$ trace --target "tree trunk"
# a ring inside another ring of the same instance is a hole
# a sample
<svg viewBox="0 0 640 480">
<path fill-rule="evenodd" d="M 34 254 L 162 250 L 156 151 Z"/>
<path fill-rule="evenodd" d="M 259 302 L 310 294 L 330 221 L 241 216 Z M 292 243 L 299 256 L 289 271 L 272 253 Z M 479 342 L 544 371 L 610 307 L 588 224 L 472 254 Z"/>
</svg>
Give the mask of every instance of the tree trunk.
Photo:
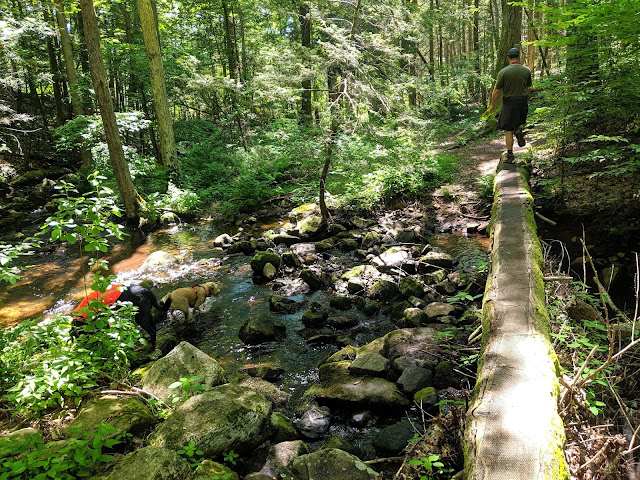
<svg viewBox="0 0 640 480">
<path fill-rule="evenodd" d="M 507 0 L 502 0 L 502 28 L 498 51 L 497 52 L 496 67 L 495 74 L 504 67 L 508 65 L 507 54 L 509 49 L 515 47 L 520 48 L 522 29 L 522 5 L 513 5 Z"/>
<path fill-rule="evenodd" d="M 97 19 L 92 0 L 80 0 L 80 6 L 85 27 L 85 37 L 92 80 L 96 97 L 99 105 L 110 158 L 120 194 L 125 207 L 126 220 L 130 223 L 136 222 L 139 217 L 139 211 L 141 200 L 133 184 L 128 166 L 126 162 L 110 94 L 107 82 L 107 77 L 100 48 L 100 43 Z"/>
<path fill-rule="evenodd" d="M 56 10 L 56 17 L 60 38 L 68 85 L 69 94 L 71 99 L 73 114 L 75 118 L 84 114 L 80 96 L 72 49 L 70 36 L 67 30 L 67 20 L 64 14 L 64 7 L 63 0 L 55 0 Z M 91 153 L 87 147 L 80 146 L 83 167 L 89 168 L 92 162 Z"/>
<path fill-rule="evenodd" d="M 238 67 L 235 31 L 228 0 L 222 0 L 222 4 L 224 17 L 227 57 L 229 69 L 229 75 L 232 80 L 238 78 Z"/>
<path fill-rule="evenodd" d="M 53 36 L 49 36 L 47 39 L 47 46 L 50 70 L 52 77 L 52 87 L 54 95 L 54 101 L 56 112 L 56 124 L 59 126 L 64 125 L 65 119 L 60 80 L 60 74 L 55 49 Z M 44 18 L 45 23 L 49 24 L 50 20 L 50 14 L 47 6 L 43 6 Z"/>
<path fill-rule="evenodd" d="M 429 26 L 429 63 L 428 68 L 431 79 L 434 80 L 435 78 L 435 62 L 434 31 L 433 22 L 435 17 L 434 12 L 434 0 L 430 0 L 430 11 L 431 23 Z"/>
<path fill-rule="evenodd" d="M 311 21 L 309 3 L 302 1 L 299 6 L 299 19 L 301 31 L 301 43 L 303 51 L 303 63 L 308 64 L 309 60 L 309 55 L 311 44 Z M 301 84 L 302 91 L 301 94 L 301 108 L 300 112 L 301 118 L 301 124 L 310 125 L 312 121 L 312 82 L 311 78 L 305 78 Z"/>
<path fill-rule="evenodd" d="M 163 165 L 172 173 L 179 173 L 179 168 L 171 114 L 168 102 L 159 39 L 158 35 L 157 22 L 152 5 L 151 0 L 137 0 L 138 7 L 143 36 L 146 48 L 155 110 Z"/>
</svg>

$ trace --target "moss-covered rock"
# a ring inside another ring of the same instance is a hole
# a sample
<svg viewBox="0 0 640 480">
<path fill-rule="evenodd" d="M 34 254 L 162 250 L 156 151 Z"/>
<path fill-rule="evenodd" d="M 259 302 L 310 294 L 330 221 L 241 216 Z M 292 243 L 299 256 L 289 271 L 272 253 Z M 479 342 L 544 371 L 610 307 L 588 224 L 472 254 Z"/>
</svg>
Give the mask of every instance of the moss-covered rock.
<svg viewBox="0 0 640 480">
<path fill-rule="evenodd" d="M 379 474 L 373 470 L 356 457 L 348 453 L 338 449 L 322 449 L 310 454 L 303 455 L 292 460 L 285 473 L 286 478 L 292 478 L 296 480 L 374 480 Z"/>
<path fill-rule="evenodd" d="M 324 326 L 328 317 L 328 312 L 325 310 L 315 310 L 311 309 L 305 311 L 302 316 L 302 321 L 305 326 L 310 327 L 315 327 Z"/>
<path fill-rule="evenodd" d="M 280 256 L 272 252 L 268 251 L 259 251 L 255 253 L 255 254 L 250 263 L 252 270 L 258 275 L 262 275 L 264 268 L 267 263 L 271 263 L 277 270 L 280 266 L 281 262 Z"/>
<path fill-rule="evenodd" d="M 204 460 L 196 469 L 194 475 L 194 480 L 210 480 L 218 478 L 218 479 L 233 480 L 239 480 L 238 474 L 234 472 L 226 466 L 222 464 L 209 460 Z"/>
<path fill-rule="evenodd" d="M 143 389 L 157 396 L 166 402 L 171 403 L 170 399 L 173 393 L 181 393 L 175 389 L 170 389 L 169 386 L 183 377 L 200 376 L 199 383 L 205 391 L 224 382 L 224 371 L 216 360 L 187 342 L 182 342 L 164 357 L 155 362 L 145 375 L 143 381 Z"/>
<path fill-rule="evenodd" d="M 324 284 L 319 274 L 314 271 L 315 270 L 309 269 L 304 269 L 300 271 L 300 278 L 308 285 L 311 290 L 317 290 L 323 288 Z"/>
<path fill-rule="evenodd" d="M 269 306 L 271 311 L 276 313 L 287 314 L 291 314 L 296 312 L 302 308 L 303 304 L 292 299 L 279 295 L 274 294 L 270 296 L 269 301 Z"/>
<path fill-rule="evenodd" d="M 377 280 L 371 287 L 368 292 L 368 296 L 374 299 L 384 301 L 390 301 L 394 298 L 399 294 L 399 290 L 397 284 L 391 281 L 385 280 Z"/>
<path fill-rule="evenodd" d="M 173 449 L 161 448 L 152 446 L 148 446 L 130 453 L 117 462 L 107 475 L 99 478 L 103 480 L 192 480 L 194 475 L 188 462 L 177 454 L 175 450 L 179 448 Z"/>
<path fill-rule="evenodd" d="M 275 411 L 271 414 L 270 423 L 270 428 L 272 433 L 271 440 L 273 443 L 277 443 L 296 440 L 298 437 L 297 431 L 291 419 L 279 412 Z"/>
<path fill-rule="evenodd" d="M 263 396 L 250 388 L 229 384 L 216 387 L 209 391 L 191 398 L 175 410 L 149 437 L 149 443 L 153 446 L 164 447 L 177 450 L 194 440 L 197 449 L 202 450 L 205 457 L 216 457 L 232 449 L 242 455 L 253 450 L 263 443 L 269 436 L 269 426 L 272 410 L 272 403 Z"/>
<path fill-rule="evenodd" d="M 298 222 L 297 227 L 296 227 L 299 232 L 301 237 L 305 239 L 310 239 L 317 238 L 323 235 L 326 231 L 327 225 L 325 220 L 321 216 L 315 215 L 310 215 Z"/>
<path fill-rule="evenodd" d="M 401 279 L 398 286 L 400 293 L 404 298 L 416 297 L 420 297 L 424 294 L 424 289 L 423 285 L 414 278 L 410 276 L 406 276 Z"/>
<path fill-rule="evenodd" d="M 283 323 L 263 313 L 250 314 L 246 322 L 240 328 L 238 335 L 241 341 L 248 345 L 253 345 L 275 340 L 279 337 L 283 336 L 286 332 L 286 328 Z"/>
<path fill-rule="evenodd" d="M 338 310 L 348 310 L 352 308 L 352 300 L 350 297 L 342 296 L 332 296 L 329 301 L 330 307 L 334 308 Z"/>
<path fill-rule="evenodd" d="M 63 429 L 63 434 L 67 437 L 81 436 L 82 432 L 94 429 L 102 423 L 110 423 L 116 430 L 109 438 L 114 438 L 125 431 L 135 436 L 143 434 L 154 426 L 158 421 L 145 403 L 135 397 L 131 396 L 121 398 L 109 395 L 105 395 L 88 401 L 83 405 L 75 419 Z"/>
</svg>

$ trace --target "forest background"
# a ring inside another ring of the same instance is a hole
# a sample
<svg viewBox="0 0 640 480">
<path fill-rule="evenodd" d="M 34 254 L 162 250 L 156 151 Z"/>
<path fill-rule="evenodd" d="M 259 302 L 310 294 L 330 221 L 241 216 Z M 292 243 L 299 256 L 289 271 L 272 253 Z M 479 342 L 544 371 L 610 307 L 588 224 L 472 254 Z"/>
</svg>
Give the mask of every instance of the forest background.
<svg viewBox="0 0 640 480">
<path fill-rule="evenodd" d="M 293 204 L 318 197 L 318 185 L 326 186 L 332 204 L 354 208 L 375 206 L 398 195 L 411 199 L 444 182 L 456 171 L 455 157 L 433 154 L 431 148 L 454 133 L 462 143 L 488 131 L 480 121 L 498 69 L 506 64 L 506 50 L 517 45 L 536 78 L 531 122 L 542 137 L 556 148 L 556 155 L 539 167 L 551 173 L 542 185 L 554 206 L 562 202 L 568 174 L 576 172 L 593 179 L 625 179 L 623 192 L 591 199 L 600 207 L 636 199 L 638 162 L 637 125 L 640 100 L 639 58 L 640 10 L 638 0 L 608 2 L 588 0 L 511 2 L 495 0 L 272 1 L 252 2 L 241 0 L 161 2 L 82 2 L 12 0 L 0 2 L 0 159 L 0 183 L 4 192 L 45 172 L 50 177 L 72 171 L 80 182 L 94 169 L 107 176 L 119 193 L 128 219 L 135 223 L 140 215 L 153 223 L 168 209 L 182 215 L 248 212 L 272 198 L 288 198 Z M 28 205 L 4 203 L 7 223 L 28 215 Z"/>
</svg>

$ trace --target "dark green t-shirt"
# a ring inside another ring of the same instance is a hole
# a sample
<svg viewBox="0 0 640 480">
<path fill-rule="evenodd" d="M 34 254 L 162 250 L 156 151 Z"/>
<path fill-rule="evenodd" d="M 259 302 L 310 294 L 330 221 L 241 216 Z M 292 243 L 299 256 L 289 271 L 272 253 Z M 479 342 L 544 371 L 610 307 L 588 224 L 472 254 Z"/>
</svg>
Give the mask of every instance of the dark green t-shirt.
<svg viewBox="0 0 640 480">
<path fill-rule="evenodd" d="M 528 89 L 532 84 L 531 72 L 529 68 L 521 64 L 512 64 L 505 67 L 499 71 L 495 88 L 502 90 L 503 97 L 522 96 L 528 96 Z"/>
</svg>

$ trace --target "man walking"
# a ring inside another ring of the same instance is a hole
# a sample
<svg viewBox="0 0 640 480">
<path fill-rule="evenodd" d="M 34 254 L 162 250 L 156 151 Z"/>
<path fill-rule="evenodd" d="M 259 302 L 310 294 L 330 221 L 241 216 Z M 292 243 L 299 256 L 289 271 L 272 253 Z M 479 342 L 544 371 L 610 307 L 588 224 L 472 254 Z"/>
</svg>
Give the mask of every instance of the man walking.
<svg viewBox="0 0 640 480">
<path fill-rule="evenodd" d="M 489 109 L 493 112 L 500 93 L 503 92 L 503 105 L 498 120 L 497 127 L 505 131 L 505 139 L 507 150 L 506 158 L 507 162 L 513 162 L 514 158 L 513 152 L 514 134 L 517 139 L 520 148 L 526 144 L 522 130 L 527 118 L 528 108 L 528 97 L 532 84 L 531 70 L 520 63 L 520 51 L 516 48 L 511 48 L 507 54 L 509 65 L 500 70 L 498 74 Z"/>
</svg>

